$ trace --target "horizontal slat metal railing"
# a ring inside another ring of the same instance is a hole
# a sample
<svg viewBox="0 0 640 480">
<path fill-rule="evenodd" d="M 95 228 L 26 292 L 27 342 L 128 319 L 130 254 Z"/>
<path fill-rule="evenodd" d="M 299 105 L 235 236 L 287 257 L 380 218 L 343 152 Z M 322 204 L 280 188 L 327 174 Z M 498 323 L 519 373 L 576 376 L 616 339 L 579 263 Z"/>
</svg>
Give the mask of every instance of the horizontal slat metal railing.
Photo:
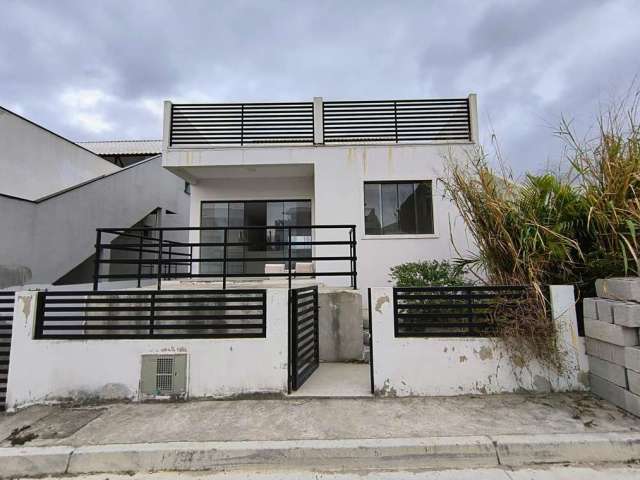
<svg viewBox="0 0 640 480">
<path fill-rule="evenodd" d="M 471 132 L 469 99 L 460 99 L 357 101 L 341 101 L 323 102 L 323 121 L 324 143 L 375 142 L 391 142 L 398 143 L 448 141 L 471 141 Z"/>
<path fill-rule="evenodd" d="M 232 145 L 305 143 L 312 144 L 314 123 L 313 102 L 288 102 L 284 103 L 191 104 L 173 104 L 171 112 L 170 145 Z"/>
<path fill-rule="evenodd" d="M 225 290 L 103 291 L 46 291 L 38 292 L 35 339 L 136 339 L 205 338 L 261 338 L 266 336 L 266 290 Z"/>
<path fill-rule="evenodd" d="M 8 291 L 0 291 L 0 411 L 5 409 L 10 353 L 14 305 L 15 299 L 15 293 Z"/>
<path fill-rule="evenodd" d="M 530 292 L 529 286 L 463 286 L 461 287 L 427 287 L 403 288 L 397 287 L 393 289 L 394 329 L 395 337 L 487 337 L 495 334 L 495 314 L 497 306 L 511 303 L 515 304 Z"/>
<path fill-rule="evenodd" d="M 97 229 L 94 275 L 94 291 L 101 281 L 124 280 L 137 280 L 139 286 L 142 279 L 155 279 L 159 290 L 163 279 L 177 279 L 198 278 L 221 279 L 225 290 L 229 278 L 285 277 L 290 289 L 293 279 L 301 277 L 348 277 L 352 288 L 357 288 L 357 246 L 355 225 L 295 225 L 289 226 L 273 225 L 275 226 L 225 227 L 108 228 Z M 240 273 L 230 271 L 229 266 L 237 263 L 280 263 L 284 265 L 284 272 L 255 272 Z M 339 240 L 314 240 L 317 230 L 338 230 Z M 198 231 L 199 240 L 167 241 L 166 236 L 187 234 Z M 221 265 L 220 272 L 203 272 L 193 266 L 202 264 Z M 340 268 L 334 270 L 316 269 L 318 262 L 337 262 Z M 250 248 L 265 255 L 238 256 L 237 247 Z M 298 272 L 295 268 L 299 262 L 313 263 L 313 272 Z M 200 241 L 205 232 L 219 233 L 220 241 Z M 265 234 L 262 241 L 250 240 L 248 232 Z M 269 240 L 266 232 L 279 233 L 280 240 Z M 113 258 L 119 252 L 134 253 L 126 258 Z M 339 247 L 326 253 L 318 251 L 318 247 Z M 127 272 L 111 270 L 114 266 L 122 269 L 129 267 Z M 112 241 L 116 238 L 130 238 L 131 241 Z M 307 246 L 305 255 L 299 251 Z M 234 241 L 230 232 L 236 233 Z M 111 257 L 107 258 L 106 252 L 111 252 Z M 305 236 L 296 234 L 305 231 Z M 206 248 L 215 247 L 215 252 Z M 271 254 L 267 255 L 268 248 Z"/>
</svg>

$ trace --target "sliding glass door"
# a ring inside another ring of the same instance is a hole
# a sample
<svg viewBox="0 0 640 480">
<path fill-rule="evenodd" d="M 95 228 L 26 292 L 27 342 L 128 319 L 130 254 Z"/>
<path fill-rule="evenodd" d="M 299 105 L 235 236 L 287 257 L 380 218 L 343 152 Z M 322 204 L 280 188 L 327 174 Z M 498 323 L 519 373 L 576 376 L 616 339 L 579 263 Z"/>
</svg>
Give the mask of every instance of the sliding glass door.
<svg viewBox="0 0 640 480">
<path fill-rule="evenodd" d="M 311 225 L 311 200 L 269 200 L 265 201 L 219 201 L 201 202 L 201 227 L 261 227 L 270 226 L 275 228 L 263 229 L 236 229 L 228 230 L 227 242 L 247 242 L 248 246 L 227 246 L 227 258 L 234 260 L 227 264 L 227 273 L 262 274 L 266 263 L 285 263 L 279 260 L 270 261 L 247 261 L 252 258 L 273 258 L 284 257 L 288 254 L 286 245 L 273 245 L 273 242 L 286 242 L 288 237 L 288 229 L 279 227 Z M 203 230 L 200 237 L 202 242 L 223 242 L 225 233 L 221 230 Z M 201 273 L 222 274 L 223 268 L 221 262 L 202 262 L 200 266 Z M 223 258 L 223 247 L 201 247 L 200 258 Z M 292 228 L 292 241 L 311 241 L 311 230 L 307 228 Z M 292 247 L 292 257 L 303 257 L 310 256 L 312 250 L 309 244 Z"/>
</svg>

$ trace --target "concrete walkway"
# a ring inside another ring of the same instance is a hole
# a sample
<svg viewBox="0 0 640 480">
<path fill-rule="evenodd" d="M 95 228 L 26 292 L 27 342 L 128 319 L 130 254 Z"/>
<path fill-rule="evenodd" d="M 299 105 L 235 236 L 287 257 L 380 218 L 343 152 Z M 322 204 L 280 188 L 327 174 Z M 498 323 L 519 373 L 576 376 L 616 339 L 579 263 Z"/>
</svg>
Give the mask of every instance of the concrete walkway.
<svg viewBox="0 0 640 480">
<path fill-rule="evenodd" d="M 320 363 L 318 368 L 300 388 L 300 389 L 291 393 L 291 397 L 372 397 L 370 375 L 370 368 L 369 364 L 350 363 Z"/>
<path fill-rule="evenodd" d="M 270 399 L 221 401 L 197 401 L 178 403 L 136 403 L 70 407 L 36 406 L 24 409 L 15 414 L 0 414 L 0 447 L 10 446 L 9 436 L 14 429 L 23 429 L 23 436 L 34 437 L 24 444 L 30 446 L 55 445 L 82 446 L 88 445 L 196 441 L 320 440 L 366 438 L 418 438 L 440 436 L 616 432 L 640 432 L 640 419 L 624 413 L 612 405 L 587 394 L 512 395 L 411 398 Z"/>
<path fill-rule="evenodd" d="M 509 466 L 535 463 L 626 462 L 640 459 L 640 419 L 628 415 L 609 404 L 586 394 L 554 394 L 550 395 L 499 395 L 478 397 L 309 399 L 302 398 L 131 404 L 66 407 L 34 407 L 0 417 L 0 476 L 167 470 L 174 471 L 219 469 L 300 467 L 337 470 L 365 468 L 444 468 Z"/>
</svg>

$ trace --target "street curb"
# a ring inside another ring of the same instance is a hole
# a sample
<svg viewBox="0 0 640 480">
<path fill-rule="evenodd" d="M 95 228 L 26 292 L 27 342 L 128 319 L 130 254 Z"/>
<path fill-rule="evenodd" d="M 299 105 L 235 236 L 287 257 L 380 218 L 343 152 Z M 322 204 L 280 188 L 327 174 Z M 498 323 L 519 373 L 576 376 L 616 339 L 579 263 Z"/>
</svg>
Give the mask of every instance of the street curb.
<svg viewBox="0 0 640 480">
<path fill-rule="evenodd" d="M 535 464 L 601 462 L 624 462 L 640 459 L 640 433 L 603 433 L 599 434 L 568 434 L 468 436 L 331 440 L 249 441 L 229 442 L 180 442 L 83 446 L 78 448 L 63 446 L 15 448 L 0 448 L 0 478 L 39 476 L 46 474 L 78 474 L 167 471 L 230 470 L 250 467 L 267 469 L 301 467 L 308 469 L 327 470 L 399 468 L 462 468 L 530 465 Z"/>
<path fill-rule="evenodd" d="M 640 433 L 611 432 L 607 433 L 549 434 L 527 435 L 500 435 L 491 437 L 495 444 L 498 457 L 501 465 L 514 466 L 529 464 L 561 463 L 613 462 L 627 462 L 640 459 Z"/>
</svg>

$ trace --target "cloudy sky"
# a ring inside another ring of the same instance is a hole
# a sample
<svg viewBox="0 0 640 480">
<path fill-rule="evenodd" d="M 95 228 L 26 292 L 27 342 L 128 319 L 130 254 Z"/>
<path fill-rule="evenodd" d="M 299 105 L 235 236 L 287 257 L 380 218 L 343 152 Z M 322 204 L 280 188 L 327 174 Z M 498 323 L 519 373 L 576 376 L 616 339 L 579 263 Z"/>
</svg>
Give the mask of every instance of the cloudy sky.
<svg viewBox="0 0 640 480">
<path fill-rule="evenodd" d="M 552 135 L 562 113 L 573 120 L 580 133 L 587 130 L 601 106 L 626 92 L 640 72 L 640 0 L 388 1 L 361 0 L 273 1 L 124 0 L 120 1 L 0 0 L 0 104 L 74 140 L 161 138 L 162 100 L 190 101 L 310 100 L 314 95 L 332 99 L 420 98 L 466 96 L 470 91 L 478 94 L 481 133 L 486 143 L 495 131 L 505 157 L 517 170 L 542 168 L 557 161 L 561 145 Z"/>
</svg>

